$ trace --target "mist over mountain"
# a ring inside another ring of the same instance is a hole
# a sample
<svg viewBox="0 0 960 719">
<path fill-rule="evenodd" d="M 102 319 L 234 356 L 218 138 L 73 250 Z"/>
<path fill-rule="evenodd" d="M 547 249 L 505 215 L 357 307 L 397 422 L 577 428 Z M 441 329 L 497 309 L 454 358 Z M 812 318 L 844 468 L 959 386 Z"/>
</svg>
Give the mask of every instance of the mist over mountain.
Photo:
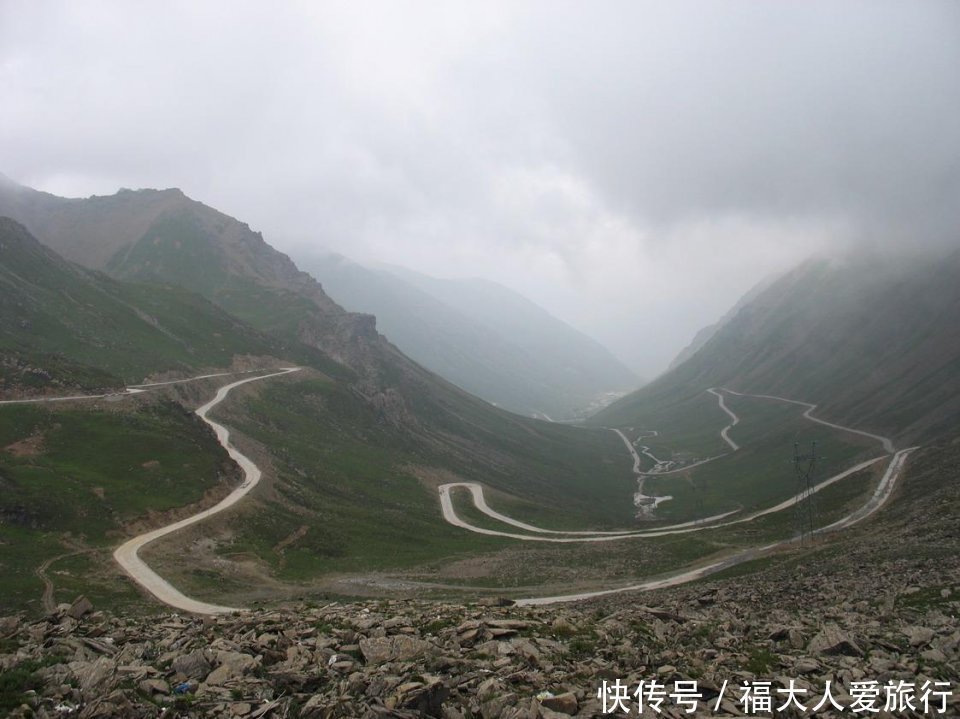
<svg viewBox="0 0 960 719">
<path fill-rule="evenodd" d="M 768 278 L 758 284 L 737 301 L 738 302 L 716 322 L 700 329 L 687 346 L 685 346 L 669 364 L 667 371 L 672 370 L 682 364 L 693 356 L 721 329 L 738 314 L 741 309 L 756 297 L 772 283 L 777 278 Z"/>
<path fill-rule="evenodd" d="M 563 419 L 582 414 L 592 406 L 641 383 L 634 374 L 595 341 L 567 325 L 522 296 L 496 283 L 474 279 L 440 279 L 395 266 L 365 267 L 337 254 L 298 256 L 299 265 L 320 280 L 329 294 L 346 308 L 376 315 L 379 329 L 407 355 L 462 388 L 497 405 L 519 413 Z"/>
<path fill-rule="evenodd" d="M 956 325 L 960 312 L 960 249 L 920 252 L 859 252 L 840 259 L 809 260 L 758 291 L 750 293 L 690 356 L 652 383 L 601 411 L 593 420 L 599 423 L 630 423 L 657 407 L 719 385 L 743 392 L 778 395 L 820 404 L 820 415 L 842 422 L 855 420 L 908 441 L 936 436 L 953 428 L 960 413 L 960 336 Z"/>
</svg>

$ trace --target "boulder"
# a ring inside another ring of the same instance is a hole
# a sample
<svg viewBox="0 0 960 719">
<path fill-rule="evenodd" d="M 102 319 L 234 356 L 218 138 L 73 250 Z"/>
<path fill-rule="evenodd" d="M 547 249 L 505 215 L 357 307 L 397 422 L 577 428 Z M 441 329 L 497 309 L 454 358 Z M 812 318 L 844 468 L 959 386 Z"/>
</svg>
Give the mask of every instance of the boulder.
<svg viewBox="0 0 960 719">
<path fill-rule="evenodd" d="M 209 660 L 205 651 L 201 649 L 196 650 L 179 656 L 174 658 L 171 663 L 171 668 L 188 679 L 200 680 L 207 676 L 213 668 Z"/>
<path fill-rule="evenodd" d="M 368 665 L 376 665 L 391 661 L 411 661 L 437 652 L 437 648 L 432 644 L 426 641 L 404 635 L 398 635 L 389 637 L 361 639 L 359 643 L 360 650 L 365 660 Z"/>
<path fill-rule="evenodd" d="M 72 603 L 66 613 L 70 617 L 78 620 L 93 610 L 93 605 L 87 597 L 81 595 Z"/>
<path fill-rule="evenodd" d="M 842 655 L 862 657 L 864 653 L 852 636 L 833 624 L 825 627 L 816 635 L 810 641 L 807 648 L 812 654 L 835 655 L 842 654 Z"/>
<path fill-rule="evenodd" d="M 406 692 L 402 698 L 400 705 L 402 708 L 417 711 L 423 716 L 442 717 L 442 705 L 450 696 L 450 689 L 443 682 L 435 682 L 428 685 L 419 687 Z"/>
<path fill-rule="evenodd" d="M 550 710 L 562 714 L 574 716 L 578 710 L 578 702 L 576 696 L 571 692 L 566 692 L 561 694 L 543 697 L 540 701 L 540 705 Z"/>
<path fill-rule="evenodd" d="M 920 647 L 928 644 L 936 634 L 932 629 L 925 627 L 911 627 L 904 631 L 908 638 L 911 647 Z"/>
<path fill-rule="evenodd" d="M 254 657 L 238 652 L 222 650 L 217 653 L 218 666 L 205 679 L 206 684 L 212 686 L 221 685 L 231 679 L 240 677 L 254 669 L 259 663 Z"/>
</svg>

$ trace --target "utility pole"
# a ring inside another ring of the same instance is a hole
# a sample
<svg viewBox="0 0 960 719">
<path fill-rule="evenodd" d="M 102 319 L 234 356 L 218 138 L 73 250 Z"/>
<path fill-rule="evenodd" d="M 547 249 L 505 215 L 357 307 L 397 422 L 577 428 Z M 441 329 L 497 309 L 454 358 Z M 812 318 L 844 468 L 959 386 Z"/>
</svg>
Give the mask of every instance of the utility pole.
<svg viewBox="0 0 960 719">
<path fill-rule="evenodd" d="M 817 512 L 813 489 L 815 483 L 814 479 L 818 457 L 816 451 L 816 441 L 812 441 L 809 454 L 801 453 L 799 441 L 794 444 L 794 456 L 793 460 L 796 476 L 796 494 L 798 498 L 795 507 L 795 516 L 801 547 L 807 537 L 812 538 L 813 533 L 817 526 Z"/>
</svg>

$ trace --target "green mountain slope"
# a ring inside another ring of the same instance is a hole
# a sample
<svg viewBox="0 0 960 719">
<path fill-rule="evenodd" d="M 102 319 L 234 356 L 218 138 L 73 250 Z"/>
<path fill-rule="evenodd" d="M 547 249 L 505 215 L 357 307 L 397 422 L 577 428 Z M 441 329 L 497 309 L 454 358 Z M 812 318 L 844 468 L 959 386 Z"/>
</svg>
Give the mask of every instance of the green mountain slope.
<svg viewBox="0 0 960 719">
<path fill-rule="evenodd" d="M 111 196 L 80 199 L 62 198 L 8 182 L 0 183 L 0 211 L 24 224 L 40 241 L 64 257 L 90 269 L 103 271 L 118 279 L 176 285 L 204 296 L 250 326 L 292 339 L 306 339 L 310 345 L 317 336 L 327 337 L 327 349 L 345 348 L 356 326 L 365 327 L 370 321 L 349 315 L 331 301 L 312 278 L 298 270 L 288 257 L 269 246 L 260 235 L 241 222 L 189 198 L 177 189 L 123 191 Z M 345 342 L 333 341 L 340 331 L 346 338 Z"/>
<path fill-rule="evenodd" d="M 149 547 L 144 554 L 160 573 L 191 594 L 228 603 L 332 591 L 352 595 L 374 585 L 391 590 L 392 572 L 403 570 L 403 581 L 476 583 L 499 587 L 538 582 L 545 572 L 557 583 L 578 581 L 580 572 L 608 575 L 611 555 L 620 577 L 665 570 L 756 538 L 730 528 L 709 536 L 679 536 L 607 547 L 515 546 L 500 538 L 474 536 L 441 521 L 436 485 L 453 480 L 482 481 L 495 508 L 518 519 L 557 529 L 636 527 L 632 462 L 619 437 L 609 430 L 552 424 L 514 415 L 471 396 L 412 361 L 378 333 L 372 316 L 346 312 L 330 299 L 319 284 L 242 223 L 173 191 L 122 192 L 110 198 L 63 200 L 24 189 L 0 192 L 44 233 L 40 239 L 114 278 L 68 266 L 77 287 L 65 294 L 46 284 L 47 263 L 60 270 L 52 254 L 42 264 L 29 252 L 14 277 L 29 284 L 45 314 L 30 322 L 74 321 L 74 294 L 97 307 L 93 293 L 116 284 L 125 302 L 145 313 L 145 301 L 167 302 L 153 287 L 176 287 L 171 297 L 187 297 L 233 323 L 274 357 L 304 365 L 303 372 L 238 389 L 215 412 L 236 431 L 236 441 L 265 468 L 264 482 L 236 507 Z M 803 328 L 814 319 L 825 327 L 843 315 L 839 299 L 824 300 L 834 285 L 850 290 L 850 280 L 829 280 L 840 269 L 828 266 L 810 298 L 788 297 L 797 283 L 786 277 L 741 310 L 693 358 L 659 381 L 641 410 L 657 409 L 654 427 L 666 431 L 668 421 L 695 438 L 702 456 L 715 453 L 725 416 L 703 389 L 722 382 L 747 391 L 770 391 L 820 401 L 797 364 L 792 386 L 752 387 L 796 355 Z M 747 450 L 716 462 L 686 485 L 670 486 L 659 477 L 650 489 L 676 493 L 665 513 L 680 519 L 703 514 L 696 509 L 772 502 L 793 490 L 788 481 L 752 475 L 733 498 L 726 482 L 744 471 L 741 463 L 768 466 L 781 447 L 807 428 L 796 416 L 746 400 L 731 400 L 744 413 Z M 9 462 L 18 472 L 54 459 L 62 474 L 109 452 L 120 431 L 85 436 L 55 456 Z M 92 408 L 90 422 L 105 423 L 113 415 L 146 407 L 169 398 L 193 408 L 209 398 L 215 382 L 139 396 L 133 408 L 106 402 Z M 68 539 L 54 527 L 19 527 L 3 541 L 14 549 L 41 544 L 51 552 Z M 40 416 L 22 412 L 6 428 L 4 452 L 30 445 Z M 43 350 L 61 352 L 66 360 L 99 367 L 106 359 L 81 354 L 89 349 L 72 340 Z M 189 347 L 176 320 L 195 311 L 178 305 L 178 311 L 153 310 L 156 321 Z M 195 354 L 231 353 L 205 345 L 220 329 L 196 334 Z M 829 450 L 846 462 L 863 452 L 861 445 L 836 443 Z M 881 301 L 867 281 L 850 294 L 873 306 Z M 627 400 L 616 407 L 640 430 L 640 413 Z M 103 236 L 91 255 L 76 248 L 99 232 Z M 135 472 L 151 458 L 130 455 L 126 461 Z M 37 590 L 26 561 L 17 577 Z M 761 532 L 790 532 L 776 517 Z M 112 567 L 102 545 L 91 547 L 102 555 L 101 575 Z M 87 336 L 68 327 L 41 336 Z M 841 396 L 835 383 L 819 390 L 830 399 Z M 868 476 L 851 490 L 850 500 L 867 488 Z M 813 370 L 826 360 L 823 350 L 809 361 Z M 914 307 L 919 301 L 904 289 L 903 302 Z M 931 301 L 941 299 L 945 288 L 933 286 Z M 57 419 L 42 417 L 43 427 L 55 428 Z M 123 328 L 116 341 L 141 331 Z M 777 437 L 761 437 L 776 422 Z M 70 531 L 92 534 L 81 522 Z"/>
<path fill-rule="evenodd" d="M 441 280 L 394 268 L 376 269 L 365 267 L 337 254 L 309 255 L 297 258 L 300 266 L 321 281 L 327 292 L 348 308 L 376 315 L 379 329 L 408 356 L 462 388 L 497 405 L 518 413 L 565 418 L 577 415 L 607 393 L 627 390 L 638 384 L 637 378 L 604 348 L 523 297 L 497 284 L 475 280 Z"/>
<path fill-rule="evenodd" d="M 659 416 L 684 416 L 693 410 L 680 405 L 695 402 L 706 387 L 723 386 L 743 392 L 778 395 L 820 404 L 819 416 L 909 441 L 939 434 L 955 425 L 960 412 L 960 334 L 956 330 L 960 309 L 960 251 L 944 257 L 921 259 L 858 257 L 841 262 L 809 261 L 783 277 L 748 302 L 690 358 L 648 386 L 608 407 L 593 418 L 596 423 L 618 425 L 648 422 Z"/>
<path fill-rule="evenodd" d="M 0 218 L 0 350 L 8 360 L 3 374 L 7 384 L 38 375 L 20 371 L 25 364 L 39 365 L 78 386 L 112 386 L 140 381 L 153 372 L 229 366 L 236 355 L 273 355 L 290 352 L 285 344 L 247 327 L 202 297 L 173 286 L 127 284 L 67 262 L 33 238 L 22 225 L 8 218 Z"/>
</svg>

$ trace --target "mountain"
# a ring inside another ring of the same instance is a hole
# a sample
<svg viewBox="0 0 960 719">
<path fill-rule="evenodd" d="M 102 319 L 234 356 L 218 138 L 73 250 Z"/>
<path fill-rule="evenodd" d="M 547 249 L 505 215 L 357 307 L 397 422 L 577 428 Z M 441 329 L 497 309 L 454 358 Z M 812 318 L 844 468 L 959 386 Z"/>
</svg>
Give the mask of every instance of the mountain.
<svg viewBox="0 0 960 719">
<path fill-rule="evenodd" d="M 907 441 L 935 436 L 954 427 L 960 412 L 960 336 L 956 325 L 960 312 L 960 251 L 943 256 L 906 259 L 863 254 L 842 260 L 810 260 L 782 277 L 748 301 L 691 357 L 644 388 L 598 413 L 592 420 L 602 424 L 630 424 L 701 394 L 707 387 L 724 386 L 737 391 L 784 396 L 819 404 L 818 416 L 853 424 Z"/>
<path fill-rule="evenodd" d="M 164 285 L 137 285 L 119 281 L 69 262 L 39 243 L 23 226 L 10 218 L 0 217 L 0 353 L 4 354 L 3 385 L 8 386 L 37 386 L 112 387 L 140 381 L 150 373 L 227 366 L 237 354 L 264 355 L 291 354 L 290 347 L 243 324 L 199 295 Z M 304 358 L 306 347 L 291 353 Z"/>
<path fill-rule="evenodd" d="M 302 441 L 311 458 L 298 460 L 290 470 L 291 482 L 302 483 L 301 472 L 316 478 L 330 473 L 322 454 L 314 455 L 319 427 L 331 430 L 320 441 L 326 452 L 351 437 L 349 456 L 374 452 L 369 439 L 372 426 L 390 448 L 386 475 L 423 466 L 464 473 L 512 495 L 524 511 L 559 519 L 572 507 L 587 521 L 630 522 L 630 504 L 616 501 L 630 493 L 629 461 L 616 436 L 608 432 L 588 431 L 521 418 L 483 402 L 412 361 L 377 332 L 374 316 L 345 311 L 326 294 L 322 286 L 245 224 L 174 190 L 125 190 L 108 197 L 65 199 L 11 183 L 0 184 L 0 213 L 11 213 L 48 247 L 90 269 L 151 294 L 153 287 L 166 286 L 202 297 L 235 322 L 280 344 L 271 355 L 288 362 L 301 362 L 322 375 L 322 382 L 299 375 L 284 384 L 304 387 L 289 397 L 280 388 L 266 387 L 257 391 L 283 400 L 283 412 L 296 414 L 266 427 L 254 422 L 249 431 L 287 448 Z M 436 498 L 419 487 L 415 493 L 434 526 Z M 295 424 L 302 431 L 296 437 L 284 430 L 285 422 Z M 280 465 L 294 460 L 282 453 L 276 460 Z M 58 311 L 71 312 L 65 296 Z M 263 409 L 265 415 L 281 410 L 273 405 Z"/>
<path fill-rule="evenodd" d="M 0 214 L 12 217 L 28 228 L 33 235 L 65 258 L 90 269 L 102 271 L 117 279 L 177 285 L 205 296 L 231 314 L 256 328 L 294 339 L 307 338 L 306 334 L 323 335 L 328 354 L 346 360 L 354 333 L 370 332 L 373 320 L 346 313 L 329 298 L 312 278 L 298 270 L 289 258 L 267 244 L 260 233 L 252 231 L 248 225 L 185 196 L 179 189 L 122 191 L 110 196 L 95 196 L 85 199 L 63 198 L 9 182 L 0 183 Z"/>
<path fill-rule="evenodd" d="M 775 279 L 768 279 L 759 283 L 739 299 L 737 303 L 715 323 L 704 327 L 699 330 L 688 345 L 681 350 L 668 366 L 667 371 L 674 369 L 696 354 L 716 333 L 738 314 L 741 309 L 766 289 Z"/>
<path fill-rule="evenodd" d="M 636 528 L 636 477 L 622 438 L 601 427 L 574 427 L 515 415 L 476 398 L 412 361 L 377 332 L 373 316 L 345 311 L 311 278 L 244 224 L 173 190 L 125 192 L 106 198 L 68 200 L 7 184 L 0 186 L 0 203 L 48 246 L 42 248 L 14 224 L 8 224 L 12 289 L 3 304 L 20 303 L 5 322 L 36 312 L 3 340 L 46 361 L 51 356 L 109 373 L 155 371 L 167 362 L 229 363 L 252 346 L 268 354 L 266 366 L 296 362 L 301 371 L 243 385 L 215 409 L 236 446 L 264 468 L 264 480 L 241 502 L 146 547 L 142 556 L 173 585 L 198 598 L 236 606 L 301 598 L 440 593 L 460 599 L 480 589 L 555 594 L 635 581 L 790 538 L 793 529 L 778 517 L 746 527 L 730 525 L 621 541 L 550 544 L 466 531 L 442 519 L 438 485 L 455 481 L 481 482 L 493 507 L 512 518 L 555 530 Z M 771 392 L 822 403 L 821 415 L 868 429 L 892 427 L 898 439 L 931 436 L 956 423 L 957 255 L 935 261 L 892 264 L 863 258 L 845 263 L 812 262 L 785 276 L 747 303 L 693 356 L 658 381 L 601 413 L 597 423 L 632 422 L 624 437 L 634 446 L 643 436 L 657 455 L 672 442 L 668 419 L 694 439 L 670 460 L 717 459 L 692 472 L 645 479 L 647 496 L 674 496 L 653 521 L 694 520 L 719 509 L 747 511 L 792 495 L 795 479 L 786 463 L 778 481 L 768 469 L 806 423 L 795 409 L 743 398 L 729 400 L 744 419 L 735 433 L 745 449 L 715 457 L 725 416 L 706 388 L 721 383 L 742 391 Z M 0 607 L 56 602 L 85 593 L 98 605 L 128 607 L 144 603 L 112 563 L 111 553 L 125 536 L 171 521 L 153 511 L 190 513 L 215 502 L 237 482 L 214 434 L 189 411 L 209 400 L 220 381 L 203 380 L 109 401 L 4 405 L 0 420 L 0 537 L 4 591 Z M 825 522 L 840 517 L 871 491 L 871 469 L 818 493 Z M 861 437 L 842 443 L 821 427 L 824 451 L 835 462 L 859 462 L 872 443 Z M 463 489 L 446 496 L 463 518 L 486 528 L 501 525 L 468 504 Z M 155 346 L 135 357 L 123 344 L 132 335 Z M 55 255 L 51 247 L 86 265 L 82 270 Z M 93 356 L 100 342 L 119 351 Z M 216 345 L 226 331 L 238 344 Z M 494 304 L 478 290 L 474 302 Z M 135 360 L 144 368 L 122 369 Z"/>
<path fill-rule="evenodd" d="M 380 330 L 408 356 L 458 386 L 503 408 L 523 414 L 566 418 L 580 414 L 605 395 L 622 392 L 640 384 L 636 377 L 601 345 L 517 293 L 498 284 L 475 279 L 453 280 L 434 278 L 397 267 L 368 268 L 337 254 L 299 256 L 298 265 L 317 278 L 334 298 L 352 310 L 375 314 Z"/>
</svg>

